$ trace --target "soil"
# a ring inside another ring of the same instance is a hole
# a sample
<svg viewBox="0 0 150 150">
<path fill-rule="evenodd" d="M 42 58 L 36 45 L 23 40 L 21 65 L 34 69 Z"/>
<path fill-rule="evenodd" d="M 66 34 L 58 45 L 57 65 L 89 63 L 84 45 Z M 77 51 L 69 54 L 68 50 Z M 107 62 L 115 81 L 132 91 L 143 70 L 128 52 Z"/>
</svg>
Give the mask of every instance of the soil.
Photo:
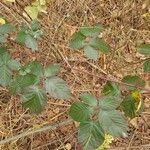
<svg viewBox="0 0 150 150">
<path fill-rule="evenodd" d="M 49 0 L 48 6 L 46 14 L 40 13 L 38 17 L 45 35 L 44 39 L 40 40 L 39 47 L 40 51 L 36 53 L 31 52 L 31 50 L 11 41 L 7 46 L 13 57 L 19 60 L 23 64 L 32 60 L 36 59 L 44 65 L 52 63 L 59 63 L 61 67 L 61 71 L 60 76 L 65 79 L 71 88 L 72 96 L 69 100 L 66 101 L 49 98 L 45 109 L 39 114 L 32 114 L 27 110 L 23 108 L 20 99 L 9 94 L 8 90 L 2 87 L 0 89 L 0 139 L 2 140 L 33 129 L 38 129 L 46 125 L 55 125 L 66 121 L 69 117 L 67 112 L 71 104 L 79 98 L 79 94 L 86 91 L 89 91 L 99 97 L 101 96 L 100 92 L 102 86 L 107 82 L 96 77 L 100 75 L 105 75 L 104 72 L 109 76 L 114 77 L 119 80 L 124 76 L 128 74 L 137 74 L 147 81 L 147 88 L 150 88 L 150 75 L 143 73 L 142 67 L 142 63 L 135 63 L 143 59 L 143 57 L 137 53 L 136 46 L 144 42 L 146 43 L 150 43 L 150 15 L 144 15 L 150 13 L 150 2 L 147 0 Z M 77 139 L 77 128 L 78 124 L 74 122 L 71 122 L 55 129 L 28 135 L 9 143 L 0 146 L 0 150 L 83 150 Z M 103 38 L 110 44 L 112 50 L 110 54 L 106 55 L 102 54 L 98 61 L 87 61 L 85 56 L 83 50 L 73 50 L 68 47 L 68 42 L 72 34 L 80 27 L 84 25 L 93 25 L 98 23 L 104 26 Z M 143 113 L 139 117 L 129 121 L 130 128 L 128 132 L 128 137 L 115 139 L 108 150 L 150 150 L 150 93 L 144 93 L 143 97 L 145 108 Z M 31 4 L 30 0 L 18 1 L 14 3 L 5 5 L 4 2 L 0 2 L 0 16 L 5 16 L 7 20 L 17 26 L 26 21 L 26 20 L 22 15 L 24 7 Z M 74 69 L 73 73 L 70 69 L 69 64 Z M 89 72 L 94 75 L 85 74 L 85 71 Z"/>
</svg>

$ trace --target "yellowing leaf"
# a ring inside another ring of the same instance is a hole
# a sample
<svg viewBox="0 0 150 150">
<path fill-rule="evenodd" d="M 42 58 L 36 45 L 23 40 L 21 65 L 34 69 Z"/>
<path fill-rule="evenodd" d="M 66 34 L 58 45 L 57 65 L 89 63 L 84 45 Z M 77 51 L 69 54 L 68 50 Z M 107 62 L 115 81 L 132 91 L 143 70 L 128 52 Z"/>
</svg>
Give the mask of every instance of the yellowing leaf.
<svg viewBox="0 0 150 150">
<path fill-rule="evenodd" d="M 131 94 L 134 99 L 138 102 L 142 100 L 141 99 L 142 97 L 140 92 L 138 91 L 133 91 Z"/>
<path fill-rule="evenodd" d="M 137 91 L 134 91 L 131 93 L 132 97 L 136 100 L 137 106 L 136 108 L 136 112 L 138 112 L 141 107 L 142 103 L 142 97 L 140 92 L 136 90 Z"/>
<path fill-rule="evenodd" d="M 25 10 L 28 14 L 33 20 L 37 18 L 40 11 L 41 12 L 47 13 L 46 10 L 47 9 L 46 2 L 45 0 L 35 0 L 37 1 L 33 2 L 31 6 L 29 6 L 25 7 Z M 27 17 L 29 17 L 27 15 L 23 13 L 24 16 Z"/>
<path fill-rule="evenodd" d="M 141 16 L 146 17 L 150 17 L 150 13 L 148 12 L 149 13 L 145 13 Z"/>
<path fill-rule="evenodd" d="M 6 23 L 6 21 L 2 18 L 0 18 L 0 24 L 2 24 L 2 25 Z"/>
<path fill-rule="evenodd" d="M 42 5 L 46 5 L 46 0 L 39 0 L 41 6 Z"/>
<path fill-rule="evenodd" d="M 105 149 L 110 147 L 110 145 L 114 139 L 111 135 L 107 134 L 105 134 L 105 139 L 102 145 L 98 148 L 95 150 L 105 150 Z"/>
<path fill-rule="evenodd" d="M 37 18 L 38 14 L 38 10 L 37 7 L 33 6 L 28 6 L 24 8 L 26 9 L 25 10 L 28 14 L 33 20 Z M 22 14 L 26 17 L 28 16 L 26 14 Z"/>
</svg>

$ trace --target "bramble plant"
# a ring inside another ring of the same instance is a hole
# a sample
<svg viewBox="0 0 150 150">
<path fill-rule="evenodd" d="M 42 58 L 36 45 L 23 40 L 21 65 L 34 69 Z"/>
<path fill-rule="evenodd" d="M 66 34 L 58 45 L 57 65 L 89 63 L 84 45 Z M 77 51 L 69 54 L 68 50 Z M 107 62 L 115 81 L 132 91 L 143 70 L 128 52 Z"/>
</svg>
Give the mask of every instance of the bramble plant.
<svg viewBox="0 0 150 150">
<path fill-rule="evenodd" d="M 69 114 L 75 121 L 80 122 L 78 137 L 85 150 L 101 150 L 105 148 L 110 144 L 114 137 L 127 137 L 128 126 L 127 122 L 129 118 L 131 119 L 139 115 L 143 110 L 143 106 L 142 93 L 145 86 L 145 81 L 137 75 L 128 75 L 123 78 L 121 82 L 115 82 L 107 80 L 107 83 L 103 86 L 101 96 L 99 99 L 90 93 L 82 93 L 80 96 L 80 101 L 76 101 L 70 106 Z M 60 66 L 57 64 L 49 64 L 48 66 L 44 66 L 36 60 L 27 63 L 22 65 L 17 60 L 13 59 L 6 48 L 7 43 L 7 39 L 10 40 L 8 35 L 12 33 L 16 33 L 16 37 L 14 41 L 25 46 L 35 52 L 38 50 L 38 41 L 44 36 L 38 21 L 32 21 L 31 26 L 24 24 L 18 29 L 3 19 L 1 19 L 0 32 L 0 85 L 8 88 L 12 95 L 19 95 L 24 107 L 35 113 L 41 112 L 47 101 L 48 93 L 50 97 L 62 99 L 68 99 L 71 94 L 69 87 L 65 81 L 57 76 L 60 70 Z M 70 43 L 70 47 L 74 49 L 83 49 L 87 58 L 96 61 L 99 57 L 101 52 L 106 54 L 110 51 L 110 47 L 99 35 L 103 28 L 99 24 L 91 27 L 81 27 L 71 38 Z M 150 73 L 150 44 L 143 44 L 137 48 L 138 52 L 148 57 L 144 63 L 144 72 Z M 32 17 L 37 17 L 38 13 L 37 11 Z M 34 5 L 29 9 L 33 9 L 32 7 L 38 7 L 33 4 Z"/>
<path fill-rule="evenodd" d="M 110 46 L 101 38 L 99 38 L 99 34 L 102 30 L 103 29 L 102 26 L 98 25 L 96 25 L 92 27 L 87 27 L 85 26 L 80 28 L 78 32 L 75 32 L 72 36 L 71 40 L 70 41 L 70 47 L 74 49 L 79 49 L 83 48 L 86 56 L 87 56 L 88 59 L 92 59 L 96 61 L 99 57 L 99 54 L 102 53 L 106 53 L 110 52 Z"/>
<path fill-rule="evenodd" d="M 28 63 L 24 65 L 22 65 L 17 61 L 11 58 L 11 57 L 6 48 L 2 46 L 7 40 L 8 33 L 15 32 L 17 29 L 10 24 L 7 23 L 0 26 L 0 33 L 2 37 L 1 44 L 2 44 L 0 48 L 0 85 L 5 86 L 7 86 L 10 91 L 13 95 L 17 95 L 16 94 L 20 96 L 23 103 L 24 107 L 28 108 L 33 112 L 40 112 L 43 108 L 46 103 L 47 99 L 47 92 L 51 97 L 63 99 L 68 99 L 70 95 L 70 91 L 68 86 L 66 82 L 62 79 L 57 76 L 60 70 L 60 68 L 58 64 L 51 64 L 45 67 L 42 66 L 42 64 L 35 60 Z M 32 49 L 32 51 L 38 50 L 38 45 L 36 39 L 40 38 L 42 34 L 41 35 L 42 31 L 39 30 L 40 27 L 38 22 L 37 21 L 33 21 L 31 25 L 31 27 L 29 27 L 25 25 L 21 27 L 21 31 L 17 32 L 16 42 L 23 44 L 25 44 L 27 47 Z"/>
<path fill-rule="evenodd" d="M 145 88 L 145 81 L 136 75 L 127 75 L 121 81 L 123 85 L 119 86 L 118 84 L 108 81 L 104 86 L 101 94 L 102 96 L 101 98 L 97 98 L 93 95 L 89 93 L 83 93 L 80 97 L 80 101 L 75 102 L 71 105 L 70 109 L 69 114 L 74 120 L 80 123 L 78 134 L 78 138 L 83 147 L 84 150 L 102 150 L 108 147 L 108 144 L 104 144 L 107 140 L 109 144 L 113 141 L 111 137 L 122 137 L 120 136 L 126 137 L 128 129 L 127 119 L 129 118 L 131 119 L 140 115 L 144 108 L 142 97 L 142 92 L 141 88 Z M 83 48 L 88 59 L 98 60 L 98 54 L 98 50 L 102 53 L 107 53 L 110 51 L 110 47 L 101 39 L 98 36 L 102 30 L 102 26 L 95 26 L 91 27 L 81 27 L 78 32 L 74 33 L 70 41 L 70 47 L 74 49 L 79 49 Z M 150 44 L 143 44 L 138 47 L 138 52 L 146 56 L 150 56 Z M 150 71 L 150 58 L 147 58 L 144 63 L 144 72 L 149 73 Z M 105 135 L 109 135 L 109 137 Z"/>
</svg>

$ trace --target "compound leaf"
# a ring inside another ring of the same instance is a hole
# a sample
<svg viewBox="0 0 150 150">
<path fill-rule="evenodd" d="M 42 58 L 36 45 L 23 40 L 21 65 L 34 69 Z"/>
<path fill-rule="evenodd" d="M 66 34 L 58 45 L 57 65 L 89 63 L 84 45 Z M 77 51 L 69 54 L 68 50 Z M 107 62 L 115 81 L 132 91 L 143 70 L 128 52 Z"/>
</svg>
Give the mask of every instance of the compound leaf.
<svg viewBox="0 0 150 150">
<path fill-rule="evenodd" d="M 53 77 L 46 79 L 45 84 L 46 90 L 49 94 L 51 96 L 55 98 L 66 99 L 68 99 L 70 96 L 70 90 L 68 86 L 64 80 L 58 77 Z"/>
<path fill-rule="evenodd" d="M 70 109 L 69 114 L 75 121 L 82 122 L 87 121 L 91 118 L 90 117 L 91 112 L 87 105 L 81 102 L 75 102 L 71 105 Z"/>
<path fill-rule="evenodd" d="M 102 143 L 103 145 L 104 139 L 104 132 L 101 126 L 98 122 L 94 123 L 95 122 L 84 122 L 80 123 L 78 138 L 79 136 L 79 142 L 84 146 L 83 150 L 94 150 L 100 146 Z"/>
<path fill-rule="evenodd" d="M 118 137 L 122 136 L 126 136 L 128 128 L 127 123 L 123 115 L 119 112 L 115 110 L 112 110 L 108 111 L 102 110 L 101 112 L 100 110 L 99 117 L 99 121 L 105 131 L 113 136 Z"/>
</svg>

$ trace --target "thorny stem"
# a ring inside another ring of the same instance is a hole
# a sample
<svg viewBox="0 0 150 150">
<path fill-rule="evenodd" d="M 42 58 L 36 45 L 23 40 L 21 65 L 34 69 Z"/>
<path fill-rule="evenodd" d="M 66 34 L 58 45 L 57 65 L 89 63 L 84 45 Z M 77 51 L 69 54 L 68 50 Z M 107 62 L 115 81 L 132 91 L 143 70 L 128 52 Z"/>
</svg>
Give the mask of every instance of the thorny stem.
<svg viewBox="0 0 150 150">
<path fill-rule="evenodd" d="M 43 132 L 49 130 L 53 130 L 59 127 L 70 124 L 72 121 L 72 119 L 67 119 L 69 120 L 66 120 L 62 122 L 57 124 L 51 125 L 47 126 L 49 125 L 43 127 L 39 129 L 34 129 L 30 131 L 27 131 L 15 136 L 5 139 L 0 141 L 0 145 L 2 145 L 8 143 L 12 141 L 15 141 L 26 136 L 28 136 L 36 133 Z"/>
<path fill-rule="evenodd" d="M 95 75 L 87 71 L 81 70 L 74 68 L 72 69 L 79 71 L 77 72 L 82 72 L 88 74 L 92 76 L 94 76 L 98 78 L 103 80 L 108 81 L 114 82 L 119 84 L 128 86 L 138 88 L 136 89 L 140 89 L 146 91 L 150 93 L 150 89 L 145 88 L 131 84 L 125 83 L 124 82 L 113 79 L 110 78 L 106 76 L 105 78 L 105 76 L 101 76 Z"/>
</svg>

